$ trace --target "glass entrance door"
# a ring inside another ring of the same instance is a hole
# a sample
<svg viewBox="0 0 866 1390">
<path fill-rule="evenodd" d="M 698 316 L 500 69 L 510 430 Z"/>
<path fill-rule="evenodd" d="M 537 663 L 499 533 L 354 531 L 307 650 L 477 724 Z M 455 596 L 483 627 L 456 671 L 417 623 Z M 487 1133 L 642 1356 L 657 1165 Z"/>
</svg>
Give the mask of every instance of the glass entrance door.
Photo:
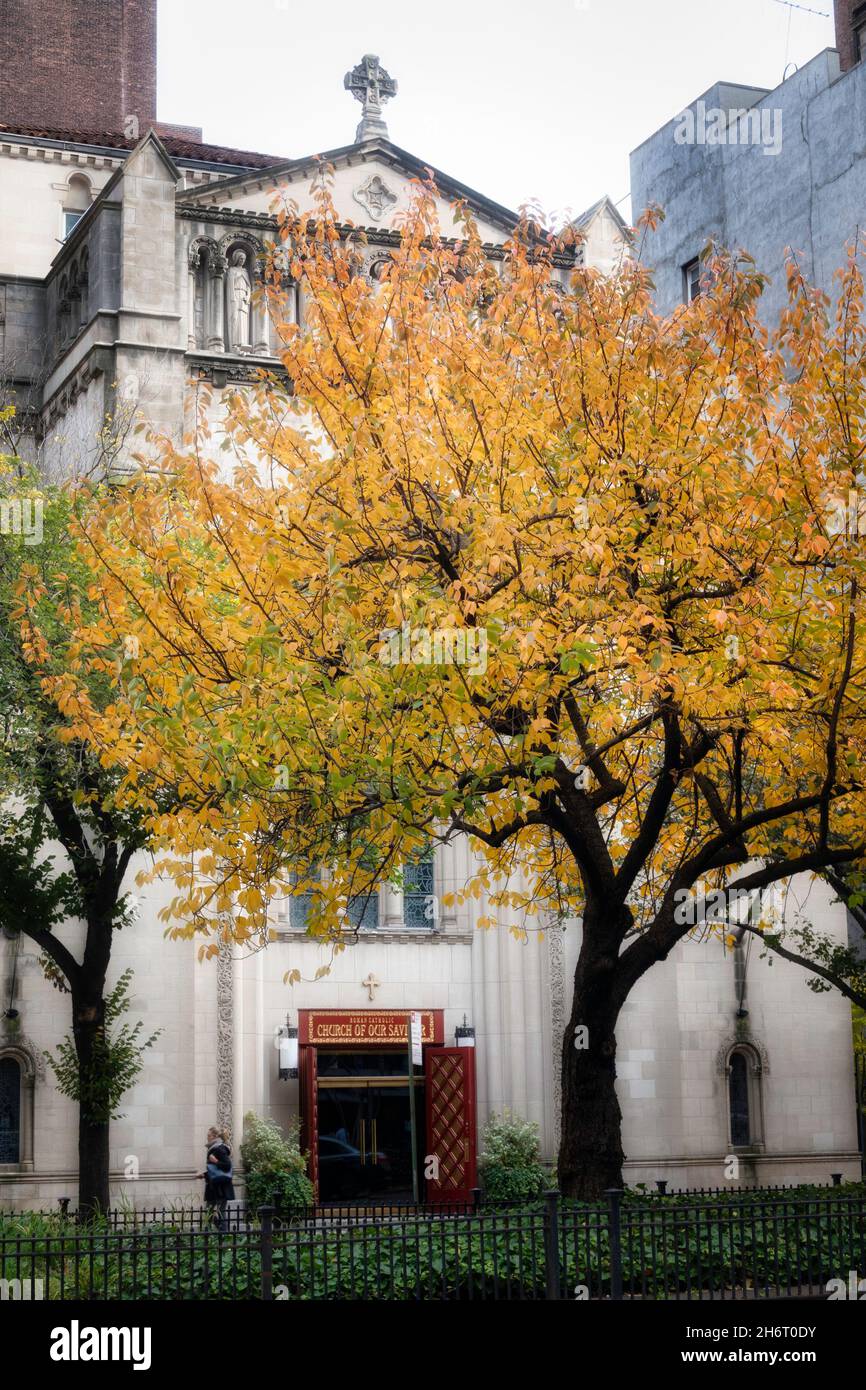
<svg viewBox="0 0 866 1390">
<path fill-rule="evenodd" d="M 327 1053 L 320 1049 L 318 1088 L 318 1142 L 320 1201 L 396 1201 L 412 1199 L 411 1128 L 406 1053 Z M 423 1082 L 416 1081 L 416 1112 L 420 1127 L 423 1123 Z"/>
</svg>

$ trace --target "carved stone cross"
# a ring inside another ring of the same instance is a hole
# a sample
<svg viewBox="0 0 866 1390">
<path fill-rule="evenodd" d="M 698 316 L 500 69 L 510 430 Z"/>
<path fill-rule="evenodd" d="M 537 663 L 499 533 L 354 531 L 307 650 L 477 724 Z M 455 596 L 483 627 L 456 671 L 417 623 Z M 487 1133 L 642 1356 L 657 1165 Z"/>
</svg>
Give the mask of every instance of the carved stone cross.
<svg viewBox="0 0 866 1390">
<path fill-rule="evenodd" d="M 344 86 L 363 106 L 363 115 L 356 132 L 356 142 L 360 143 L 377 137 L 387 139 L 389 134 L 382 113 L 382 104 L 397 94 L 397 82 L 380 66 L 378 55 L 367 54 L 357 66 L 345 75 Z"/>
<path fill-rule="evenodd" d="M 375 996 L 374 991 L 382 984 L 372 972 L 370 972 L 365 980 L 361 982 L 363 987 L 367 988 L 369 1000 L 373 1001 Z"/>
</svg>

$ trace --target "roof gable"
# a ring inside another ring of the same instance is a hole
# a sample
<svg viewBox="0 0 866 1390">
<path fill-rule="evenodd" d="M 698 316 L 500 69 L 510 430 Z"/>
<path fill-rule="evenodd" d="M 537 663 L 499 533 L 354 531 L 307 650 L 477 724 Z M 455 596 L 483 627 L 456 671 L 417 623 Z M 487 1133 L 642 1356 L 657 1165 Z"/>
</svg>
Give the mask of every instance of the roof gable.
<svg viewBox="0 0 866 1390">
<path fill-rule="evenodd" d="M 631 230 L 609 195 L 605 194 L 575 218 L 572 224 L 575 229 L 584 231 L 589 227 L 602 215 L 606 213 L 614 223 L 616 227 L 625 239 L 631 241 Z"/>
<path fill-rule="evenodd" d="M 340 219 L 369 227 L 390 228 L 395 219 L 407 206 L 413 182 L 432 178 L 440 197 L 440 217 L 444 230 L 457 229 L 450 205 L 463 201 L 479 221 L 483 238 L 485 229 L 493 239 L 501 240 L 512 232 L 519 219 L 518 214 L 481 194 L 385 140 L 377 139 L 282 163 L 180 193 L 179 204 L 184 207 L 224 207 L 246 212 L 269 212 L 274 198 L 281 190 L 292 189 L 295 201 L 303 203 L 313 180 L 330 167 L 335 205 Z"/>
</svg>

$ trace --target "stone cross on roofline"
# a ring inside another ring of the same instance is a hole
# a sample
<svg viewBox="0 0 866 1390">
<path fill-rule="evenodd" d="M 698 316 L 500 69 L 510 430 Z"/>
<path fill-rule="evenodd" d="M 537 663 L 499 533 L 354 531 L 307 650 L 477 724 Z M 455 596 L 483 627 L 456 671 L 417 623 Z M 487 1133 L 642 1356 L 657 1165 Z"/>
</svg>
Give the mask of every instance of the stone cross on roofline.
<svg viewBox="0 0 866 1390">
<path fill-rule="evenodd" d="M 350 72 L 345 75 L 344 86 L 363 106 L 363 115 L 356 132 L 356 143 L 377 138 L 388 139 L 388 130 L 382 114 L 382 104 L 397 94 L 397 82 L 380 66 L 378 56 L 369 54 L 364 56 L 359 64 Z"/>
</svg>

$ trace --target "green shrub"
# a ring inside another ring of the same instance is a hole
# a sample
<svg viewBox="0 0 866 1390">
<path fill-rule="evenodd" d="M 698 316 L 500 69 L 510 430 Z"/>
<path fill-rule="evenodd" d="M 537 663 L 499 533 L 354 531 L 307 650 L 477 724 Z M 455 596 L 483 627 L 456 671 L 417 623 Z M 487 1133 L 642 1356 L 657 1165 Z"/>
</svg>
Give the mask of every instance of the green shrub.
<svg viewBox="0 0 866 1390">
<path fill-rule="evenodd" d="M 241 1144 L 241 1156 L 245 1173 L 261 1173 L 306 1172 L 306 1164 L 300 1149 L 298 1123 L 292 1122 L 288 1135 L 284 1135 L 277 1123 L 273 1119 L 259 1117 L 253 1112 L 248 1112 L 244 1117 L 244 1132 Z"/>
<path fill-rule="evenodd" d="M 253 1210 L 262 1205 L 274 1206 L 279 1219 L 289 1219 L 314 1202 L 313 1186 L 307 1176 L 305 1159 L 300 1149 L 297 1122 L 291 1125 L 288 1136 L 284 1135 L 275 1121 L 259 1117 L 249 1111 L 244 1118 L 244 1134 L 241 1146 L 241 1155 L 245 1173 L 247 1207 Z"/>
<path fill-rule="evenodd" d="M 246 1177 L 246 1198 L 248 1207 L 255 1212 L 262 1205 L 273 1206 L 281 1219 L 291 1218 L 313 1203 L 313 1186 L 304 1172 L 288 1171 L 273 1173 L 249 1173 Z"/>
<path fill-rule="evenodd" d="M 483 1180 L 484 1195 L 489 1205 L 501 1202 L 524 1202 L 540 1196 L 549 1185 L 545 1171 L 541 1166 L 531 1167 L 509 1168 L 491 1163 L 484 1171 Z"/>
<path fill-rule="evenodd" d="M 526 1121 L 506 1110 L 500 1117 L 493 1113 L 488 1120 L 482 1134 L 482 1153 L 479 1166 L 487 1202 L 508 1201 L 525 1201 L 539 1196 L 549 1185 L 547 1175 L 540 1161 L 538 1129 L 536 1124 Z"/>
</svg>

